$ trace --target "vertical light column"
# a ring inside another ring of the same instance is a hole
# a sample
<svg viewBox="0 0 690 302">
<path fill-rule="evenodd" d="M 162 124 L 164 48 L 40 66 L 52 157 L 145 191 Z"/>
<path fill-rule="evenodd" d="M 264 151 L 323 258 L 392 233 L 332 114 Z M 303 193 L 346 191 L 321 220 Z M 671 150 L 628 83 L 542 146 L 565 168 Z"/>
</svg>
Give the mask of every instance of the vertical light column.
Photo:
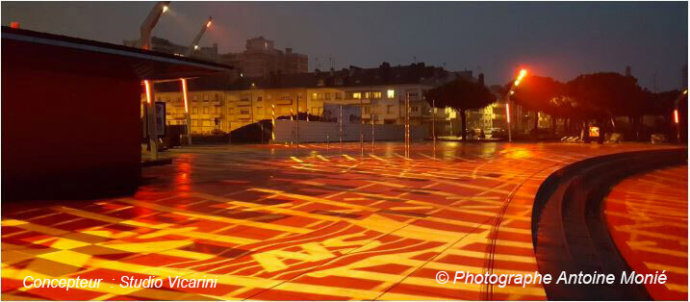
<svg viewBox="0 0 690 302">
<path fill-rule="evenodd" d="M 272 142 L 275 141 L 275 104 L 273 104 L 271 105 L 272 125 L 272 132 L 271 136 L 272 138 Z"/>
<path fill-rule="evenodd" d="M 191 116 L 189 110 L 188 94 L 187 83 L 186 79 L 182 78 L 181 81 L 183 99 L 185 112 L 186 126 L 187 141 L 188 145 L 192 145 L 191 128 Z"/>
<path fill-rule="evenodd" d="M 342 136 L 343 134 L 343 108 L 341 104 L 339 107 L 339 139 L 341 152 L 342 152 L 343 144 L 343 140 Z"/>
<path fill-rule="evenodd" d="M 676 107 L 673 112 L 674 122 L 676 126 L 677 138 L 677 142 L 679 143 L 681 142 L 680 129 L 680 124 L 679 111 Z"/>
<path fill-rule="evenodd" d="M 506 106 L 505 104 L 506 110 L 506 116 L 508 135 L 508 141 L 511 142 L 512 142 L 511 128 L 510 109 L 510 99 L 508 96 L 506 100 Z"/>
<path fill-rule="evenodd" d="M 410 155 L 410 123 L 409 125 L 410 119 L 410 107 L 409 92 L 406 92 L 405 105 L 405 155 L 408 159 Z"/>
</svg>

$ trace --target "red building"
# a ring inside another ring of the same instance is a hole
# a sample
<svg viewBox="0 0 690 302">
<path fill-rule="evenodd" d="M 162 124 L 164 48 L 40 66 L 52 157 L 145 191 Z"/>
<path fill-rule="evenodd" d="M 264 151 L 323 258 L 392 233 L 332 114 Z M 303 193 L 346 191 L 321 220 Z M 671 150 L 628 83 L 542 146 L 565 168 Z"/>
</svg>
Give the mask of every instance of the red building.
<svg viewBox="0 0 690 302">
<path fill-rule="evenodd" d="M 132 193 L 138 185 L 140 176 L 142 129 L 140 118 L 140 98 L 142 91 L 142 80 L 164 80 L 207 75 L 228 70 L 227 66 L 176 56 L 105 43 L 6 27 L 2 27 L 2 200 L 87 198 L 107 195 Z"/>
</svg>

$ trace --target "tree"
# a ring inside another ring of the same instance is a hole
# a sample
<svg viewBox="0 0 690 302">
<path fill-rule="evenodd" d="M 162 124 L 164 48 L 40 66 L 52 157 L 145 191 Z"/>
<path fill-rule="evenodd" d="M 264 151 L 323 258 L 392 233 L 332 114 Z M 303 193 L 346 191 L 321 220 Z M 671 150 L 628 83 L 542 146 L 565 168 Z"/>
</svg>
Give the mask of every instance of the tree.
<svg viewBox="0 0 690 302">
<path fill-rule="evenodd" d="M 482 108 L 496 101 L 494 96 L 481 80 L 476 82 L 465 78 L 458 78 L 454 80 L 433 89 L 428 90 L 425 94 L 427 102 L 434 100 L 437 106 L 453 108 L 460 112 L 462 123 L 461 130 L 463 141 L 466 141 L 466 111 L 469 110 Z M 483 78 L 482 74 L 479 78 Z"/>
<path fill-rule="evenodd" d="M 597 120 L 600 128 L 600 135 L 599 142 L 603 143 L 603 137 L 610 120 L 617 116 L 623 115 L 627 116 L 640 115 L 645 110 L 645 97 L 635 78 L 630 76 L 626 76 L 616 73 L 597 73 L 591 74 L 581 75 L 567 83 L 567 94 L 575 99 L 581 106 L 581 110 L 587 113 L 588 118 Z"/>
<path fill-rule="evenodd" d="M 563 110 L 569 104 L 564 96 L 565 90 L 565 85 L 549 77 L 535 76 L 527 76 L 521 81 L 519 86 L 514 88 L 515 94 L 510 98 L 527 109 L 535 112 L 535 130 L 538 126 L 537 112 L 544 112 L 552 116 L 555 127 L 555 118 L 556 114 L 561 114 L 567 112 Z"/>
</svg>

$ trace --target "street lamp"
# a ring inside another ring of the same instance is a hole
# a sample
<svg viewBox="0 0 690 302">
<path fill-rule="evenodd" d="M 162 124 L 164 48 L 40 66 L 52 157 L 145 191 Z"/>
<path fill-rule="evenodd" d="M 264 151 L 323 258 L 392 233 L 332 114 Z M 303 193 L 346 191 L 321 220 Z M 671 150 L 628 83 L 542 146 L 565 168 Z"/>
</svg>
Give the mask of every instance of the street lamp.
<svg viewBox="0 0 690 302">
<path fill-rule="evenodd" d="M 524 69 L 521 69 L 517 77 L 512 84 L 508 94 L 506 94 L 506 117 L 508 132 L 508 136 L 509 142 L 512 142 L 512 132 L 510 120 L 510 105 L 509 107 L 510 100 L 510 96 L 515 94 L 514 88 L 515 90 L 519 85 L 522 80 L 527 74 L 527 70 L 523 68 Z"/>
</svg>

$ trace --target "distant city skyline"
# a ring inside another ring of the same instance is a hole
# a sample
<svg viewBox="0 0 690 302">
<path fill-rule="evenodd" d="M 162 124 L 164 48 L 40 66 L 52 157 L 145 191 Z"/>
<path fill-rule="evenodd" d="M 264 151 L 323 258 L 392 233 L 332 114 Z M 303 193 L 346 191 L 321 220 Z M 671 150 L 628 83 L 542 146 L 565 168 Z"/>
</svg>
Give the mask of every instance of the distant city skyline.
<svg viewBox="0 0 690 302">
<path fill-rule="evenodd" d="M 660 91 L 681 88 L 683 64 L 687 64 L 687 2 L 596 2 L 510 2 L 446 2 L 440 3 L 396 2 L 172 2 L 168 13 L 162 17 L 153 34 L 183 45 L 188 44 L 210 14 L 214 19 L 214 26 L 202 39 L 202 46 L 218 43 L 221 53 L 243 51 L 246 39 L 262 36 L 274 41 L 277 49 L 291 48 L 309 56 L 309 70 L 331 68 L 329 57 L 333 58 L 336 70 L 350 66 L 375 67 L 386 61 L 393 65 L 405 65 L 417 61 L 455 71 L 467 69 L 485 74 L 488 85 L 508 82 L 518 68 L 524 66 L 536 74 L 550 76 L 561 81 L 568 81 L 579 74 L 597 72 L 624 72 L 627 65 L 643 87 Z M 139 38 L 139 26 L 155 2 L 2 2 L 2 25 L 8 25 L 12 21 L 20 22 L 22 28 L 120 44 L 124 41 Z"/>
</svg>

